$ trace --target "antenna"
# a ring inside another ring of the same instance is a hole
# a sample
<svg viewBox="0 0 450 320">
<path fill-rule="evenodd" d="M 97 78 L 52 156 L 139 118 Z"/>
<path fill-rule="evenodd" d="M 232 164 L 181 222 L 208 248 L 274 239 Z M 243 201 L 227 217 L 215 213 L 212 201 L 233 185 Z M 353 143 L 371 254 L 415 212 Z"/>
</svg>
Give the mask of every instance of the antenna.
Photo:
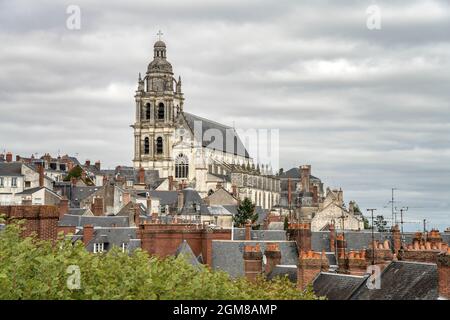
<svg viewBox="0 0 450 320">
<path fill-rule="evenodd" d="M 376 209 L 367 209 L 367 211 L 371 211 L 372 229 L 371 227 L 372 231 L 371 233 L 372 239 L 372 265 L 376 264 L 375 263 L 375 258 L 374 253 L 375 255 L 374 237 L 374 211 L 376 211 Z"/>
</svg>

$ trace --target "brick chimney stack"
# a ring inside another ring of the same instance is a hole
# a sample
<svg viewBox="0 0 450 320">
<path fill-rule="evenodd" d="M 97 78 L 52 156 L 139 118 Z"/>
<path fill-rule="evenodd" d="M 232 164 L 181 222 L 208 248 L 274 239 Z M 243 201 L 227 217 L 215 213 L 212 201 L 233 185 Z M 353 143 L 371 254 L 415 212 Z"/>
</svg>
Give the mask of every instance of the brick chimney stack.
<svg viewBox="0 0 450 320">
<path fill-rule="evenodd" d="M 92 225 L 84 225 L 83 230 L 83 242 L 86 247 L 93 238 L 94 234 L 94 226 Z"/>
<path fill-rule="evenodd" d="M 145 184 L 145 169 L 142 167 L 139 168 L 138 176 L 139 184 Z"/>
<path fill-rule="evenodd" d="M 131 200 L 131 196 L 129 192 L 124 192 L 122 195 L 122 201 L 123 205 L 127 205 Z"/>
<path fill-rule="evenodd" d="M 393 244 L 394 253 L 397 255 L 400 250 L 402 246 L 400 229 L 399 229 L 398 225 L 395 225 L 391 230 L 392 234 Z"/>
<path fill-rule="evenodd" d="M 360 251 L 350 251 L 347 256 L 347 260 L 348 272 L 352 275 L 363 275 L 367 273 L 367 269 L 368 263 L 366 259 L 366 253 L 365 249 Z"/>
<path fill-rule="evenodd" d="M 139 228 L 140 224 L 140 209 L 138 204 L 134 204 L 134 223 L 137 228 Z"/>
<path fill-rule="evenodd" d="M 330 251 L 334 253 L 336 250 L 335 246 L 336 242 L 336 233 L 334 224 L 330 224 L 329 230 L 330 232 L 330 239 L 329 237 L 330 243 Z"/>
<path fill-rule="evenodd" d="M 447 252 L 442 253 L 438 255 L 437 263 L 438 267 L 439 283 L 439 296 L 444 299 L 450 300 L 450 248 L 447 248 Z"/>
<path fill-rule="evenodd" d="M 6 162 L 8 162 L 8 163 L 12 162 L 13 156 L 11 152 L 7 152 L 6 155 Z"/>
<path fill-rule="evenodd" d="M 95 164 L 95 168 L 96 166 L 97 170 L 101 170 L 101 162 L 100 161 L 96 161 Z"/>
<path fill-rule="evenodd" d="M 289 224 L 289 228 L 290 238 L 291 240 L 295 239 L 297 246 L 299 252 L 304 251 L 310 251 L 311 249 L 311 223 L 309 222 L 305 222 L 301 223 L 293 223 Z"/>
<path fill-rule="evenodd" d="M 43 163 L 39 163 L 38 165 L 37 163 L 37 169 L 39 176 L 39 187 L 43 187 L 44 185 L 44 167 Z"/>
<path fill-rule="evenodd" d="M 270 273 L 275 267 L 275 266 L 280 264 L 281 262 L 281 252 L 278 243 L 267 243 L 266 246 L 265 252 L 264 254 L 266 258 L 265 273 L 266 275 Z"/>
<path fill-rule="evenodd" d="M 93 199 L 95 200 L 94 201 L 91 207 L 91 210 L 95 216 L 102 216 L 104 213 L 104 209 L 103 198 L 101 197 L 97 197 Z"/>
<path fill-rule="evenodd" d="M 258 275 L 262 275 L 262 253 L 260 249 L 260 244 L 254 245 L 245 245 L 244 248 L 243 258 L 244 260 L 244 270 L 246 278 L 251 281 L 255 281 Z"/>
<path fill-rule="evenodd" d="M 245 225 L 245 240 L 251 240 L 251 234 L 252 226 L 250 221 L 246 221 L 248 222 Z"/>
<path fill-rule="evenodd" d="M 321 271 L 328 271 L 329 267 L 328 259 L 326 257 L 324 252 L 320 253 L 311 251 L 301 252 L 299 255 L 299 264 L 297 270 L 297 287 L 303 291 L 314 279 Z"/>
<path fill-rule="evenodd" d="M 168 189 L 169 191 L 173 191 L 174 187 L 174 181 L 173 176 L 169 176 L 168 178 L 168 182 L 169 184 Z"/>
<path fill-rule="evenodd" d="M 59 207 L 59 219 L 61 220 L 64 216 L 66 214 L 69 212 L 69 200 L 65 197 L 64 197 L 60 200 Z"/>
<path fill-rule="evenodd" d="M 310 185 L 311 165 L 302 165 L 300 168 L 301 175 L 301 179 L 302 191 L 305 192 L 309 192 L 310 186 Z"/>
</svg>

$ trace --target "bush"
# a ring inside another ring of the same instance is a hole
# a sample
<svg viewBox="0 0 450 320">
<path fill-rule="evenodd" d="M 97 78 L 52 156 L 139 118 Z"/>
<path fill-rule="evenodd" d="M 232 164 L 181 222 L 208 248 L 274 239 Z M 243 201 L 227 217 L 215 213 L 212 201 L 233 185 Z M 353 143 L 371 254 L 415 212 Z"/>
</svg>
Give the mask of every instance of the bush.
<svg viewBox="0 0 450 320">
<path fill-rule="evenodd" d="M 196 268 L 188 264 L 185 259 L 170 257 L 163 259 L 151 257 L 145 252 L 139 249 L 130 254 L 124 253 L 117 247 L 105 253 L 93 254 L 86 251 L 82 242 L 78 241 L 74 243 L 61 235 L 57 241 L 43 241 L 33 237 L 21 238 L 21 223 L 10 223 L 0 233 L 0 299 L 111 299 L 250 299 L 317 299 L 310 291 L 301 292 L 285 277 L 270 281 L 261 278 L 254 284 L 243 278 L 233 280 L 225 272 L 211 271 L 205 266 Z M 70 290 L 66 284 L 71 274 L 67 272 L 70 265 L 76 265 L 80 268 L 81 289 Z"/>
</svg>

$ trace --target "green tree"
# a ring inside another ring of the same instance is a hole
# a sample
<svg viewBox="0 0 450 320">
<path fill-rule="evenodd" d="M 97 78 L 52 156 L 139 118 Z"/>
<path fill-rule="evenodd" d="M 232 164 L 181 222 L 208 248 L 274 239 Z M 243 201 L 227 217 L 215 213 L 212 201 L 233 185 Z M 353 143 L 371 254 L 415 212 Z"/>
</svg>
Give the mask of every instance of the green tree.
<svg viewBox="0 0 450 320">
<path fill-rule="evenodd" d="M 245 197 L 243 201 L 240 204 L 237 209 L 238 213 L 233 217 L 234 225 L 236 227 L 243 227 L 249 219 L 251 222 L 255 222 L 258 218 L 258 214 L 255 211 L 255 206 L 251 201 L 249 198 Z"/>
<path fill-rule="evenodd" d="M 61 236 L 57 241 L 47 241 L 39 240 L 35 236 L 23 238 L 19 235 L 22 228 L 21 223 L 13 222 L 0 232 L 0 299 L 17 299 L 96 300 L 134 299 L 138 300 L 159 299 L 163 300 L 180 299 L 235 299 L 244 300 L 267 299 L 317 299 L 310 290 L 301 293 L 285 276 L 270 281 L 260 278 L 254 283 L 248 281 L 244 278 L 232 279 L 225 272 L 211 270 L 205 266 L 193 267 L 182 257 L 161 259 L 151 256 L 139 249 L 129 253 L 124 253 L 118 248 L 114 247 L 108 252 L 97 254 L 88 253 L 80 240 L 74 243 L 69 239 Z M 77 266 L 80 272 L 80 288 L 70 290 L 67 284 L 73 275 L 68 272 L 68 266 Z"/>
<path fill-rule="evenodd" d="M 387 232 L 387 221 L 385 220 L 383 215 L 378 215 L 374 221 L 374 225 L 378 232 Z"/>
</svg>

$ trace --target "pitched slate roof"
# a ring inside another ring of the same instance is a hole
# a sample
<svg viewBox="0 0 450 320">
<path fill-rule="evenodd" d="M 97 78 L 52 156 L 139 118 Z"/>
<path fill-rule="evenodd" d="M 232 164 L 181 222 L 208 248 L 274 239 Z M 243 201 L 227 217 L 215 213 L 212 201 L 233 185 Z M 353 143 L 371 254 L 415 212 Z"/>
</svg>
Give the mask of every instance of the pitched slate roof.
<svg viewBox="0 0 450 320">
<path fill-rule="evenodd" d="M 261 251 L 264 252 L 267 242 L 274 242 L 272 241 L 242 241 L 220 240 L 212 240 L 212 259 L 211 268 L 224 271 L 233 277 L 237 277 L 244 276 L 244 268 L 243 251 L 245 245 L 254 245 L 260 243 Z M 281 265 L 298 265 L 298 255 L 297 246 L 294 241 L 276 241 L 279 245 L 281 253 Z"/>
<path fill-rule="evenodd" d="M 162 191 L 154 190 L 149 192 L 151 197 L 154 198 L 158 198 L 160 202 L 160 205 L 164 205 L 175 206 L 177 205 L 177 191 Z"/>
<path fill-rule="evenodd" d="M 180 191 L 184 195 L 183 199 L 184 199 L 183 207 L 181 211 L 182 214 L 206 215 L 210 215 L 211 213 L 209 211 L 207 206 L 202 199 L 197 191 L 191 188 L 186 188 Z"/>
<path fill-rule="evenodd" d="M 313 282 L 313 290 L 317 296 L 323 296 L 330 300 L 348 300 L 356 290 L 364 284 L 368 276 L 357 276 L 333 273 L 321 272 L 315 279 Z"/>
<path fill-rule="evenodd" d="M 5 163 L 0 163 L 0 176 L 22 176 L 22 163 L 13 162 L 9 163 L 3 162 Z"/>
<path fill-rule="evenodd" d="M 103 187 L 95 186 L 84 186 L 82 187 L 72 187 L 71 197 L 71 201 L 74 207 L 78 207 L 80 204 L 80 202 L 92 195 L 96 192 L 102 188 Z"/>
<path fill-rule="evenodd" d="M 301 178 L 301 174 L 299 169 L 298 167 L 294 167 L 284 172 L 280 176 L 280 178 L 285 178 L 285 179 L 289 178 L 294 179 L 299 179 Z M 320 181 L 320 179 L 312 175 L 310 175 L 310 179 L 312 180 L 316 180 Z"/>
<path fill-rule="evenodd" d="M 85 225 L 91 225 L 101 227 L 114 227 L 112 226 L 121 227 L 129 227 L 129 218 L 122 216 L 87 216 L 73 215 L 65 214 L 61 220 L 59 221 L 58 226 L 69 226 L 82 227 Z"/>
<path fill-rule="evenodd" d="M 198 116 L 185 112 L 183 112 L 184 117 L 188 125 L 192 132 L 194 132 L 195 122 L 201 122 L 202 136 L 202 147 L 214 148 L 217 150 L 240 155 L 249 159 L 249 155 L 246 149 L 236 132 L 236 138 L 237 150 L 227 150 L 227 140 L 230 134 L 234 132 L 233 128 Z M 206 137 L 205 132 L 208 131 L 213 135 L 216 133 L 212 130 L 218 130 L 221 134 L 220 140 L 222 140 L 222 144 L 214 143 L 214 139 L 210 140 L 205 140 Z M 230 144 L 234 149 L 235 147 L 234 137 L 230 136 L 233 138 L 233 142 Z"/>
<path fill-rule="evenodd" d="M 276 277 L 282 277 L 287 276 L 290 281 L 294 283 L 297 283 L 297 266 L 295 265 L 278 265 L 274 267 L 274 269 L 268 274 L 267 275 L 267 279 L 271 280 L 275 278 Z"/>
<path fill-rule="evenodd" d="M 370 290 L 365 286 L 361 286 L 352 296 L 351 300 L 435 300 L 439 298 L 438 285 L 438 271 L 437 264 L 400 261 L 393 261 L 381 272 L 381 288 Z"/>
<path fill-rule="evenodd" d="M 185 260 L 190 264 L 194 266 L 198 266 L 201 264 L 200 263 L 189 245 L 186 240 L 182 240 L 184 241 L 180 244 L 175 253 L 175 257 L 182 255 Z"/>
<path fill-rule="evenodd" d="M 87 251 L 93 251 L 93 243 L 105 243 L 105 250 L 111 249 L 113 245 L 119 247 L 124 243 L 128 244 L 128 249 L 134 249 L 140 247 L 140 241 L 141 240 L 137 239 L 136 228 L 132 227 L 118 227 L 110 228 L 98 227 L 94 227 L 94 234 L 93 238 L 89 243 L 87 247 Z M 79 234 L 83 234 L 82 230 Z"/>
<path fill-rule="evenodd" d="M 283 230 L 251 230 L 251 236 L 252 240 L 273 241 L 286 241 L 286 232 Z M 233 232 L 233 236 L 234 240 L 244 240 L 245 238 L 245 229 L 243 228 L 234 228 Z"/>
</svg>

